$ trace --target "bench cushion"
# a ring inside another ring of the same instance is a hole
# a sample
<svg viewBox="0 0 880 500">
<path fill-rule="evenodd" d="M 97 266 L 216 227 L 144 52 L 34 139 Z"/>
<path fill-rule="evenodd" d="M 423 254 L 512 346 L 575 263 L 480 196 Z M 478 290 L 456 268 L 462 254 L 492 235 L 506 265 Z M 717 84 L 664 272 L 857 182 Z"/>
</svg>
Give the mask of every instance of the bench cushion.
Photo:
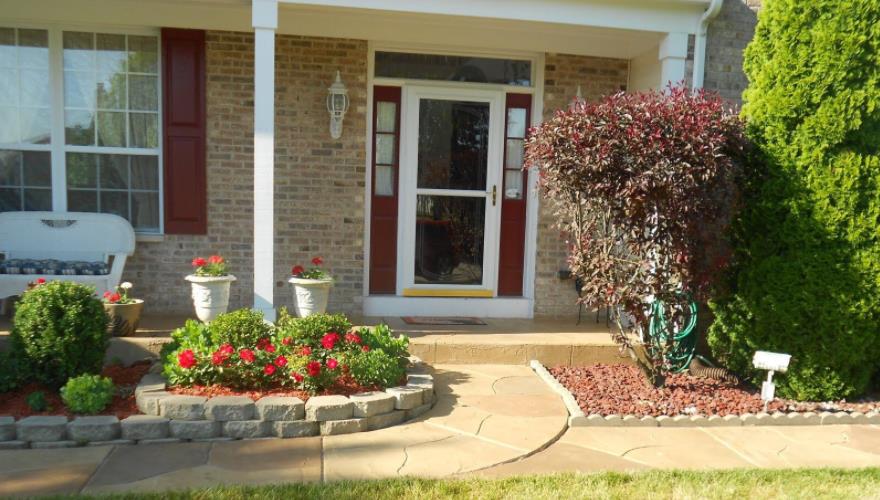
<svg viewBox="0 0 880 500">
<path fill-rule="evenodd" d="M 0 274 L 13 274 L 17 275 L 24 274 L 28 275 L 32 274 L 39 275 L 107 275 L 111 271 L 107 263 L 99 261 L 95 262 L 77 261 L 64 261 L 52 259 L 36 260 L 38 259 L 11 259 L 0 261 Z"/>
</svg>

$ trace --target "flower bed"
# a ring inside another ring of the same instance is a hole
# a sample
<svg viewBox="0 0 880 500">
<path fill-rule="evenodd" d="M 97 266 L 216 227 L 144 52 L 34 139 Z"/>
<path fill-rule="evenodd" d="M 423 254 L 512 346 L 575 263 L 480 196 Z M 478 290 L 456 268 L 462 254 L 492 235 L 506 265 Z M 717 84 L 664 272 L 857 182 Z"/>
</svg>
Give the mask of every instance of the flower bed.
<svg viewBox="0 0 880 500">
<path fill-rule="evenodd" d="M 854 402 L 801 402 L 783 399 L 777 399 L 769 404 L 765 414 L 759 390 L 742 385 L 736 386 L 722 381 L 692 376 L 685 373 L 672 375 L 667 378 L 665 388 L 656 388 L 648 382 L 637 367 L 629 365 L 597 365 L 582 367 L 557 366 L 549 369 L 549 373 L 570 393 L 582 413 L 582 419 L 597 424 L 627 420 L 633 424 L 660 425 L 665 421 L 681 423 L 689 420 L 697 423 L 716 422 L 731 425 L 747 425 L 761 421 L 805 424 L 820 423 L 880 423 L 880 403 L 873 399 Z"/>
</svg>

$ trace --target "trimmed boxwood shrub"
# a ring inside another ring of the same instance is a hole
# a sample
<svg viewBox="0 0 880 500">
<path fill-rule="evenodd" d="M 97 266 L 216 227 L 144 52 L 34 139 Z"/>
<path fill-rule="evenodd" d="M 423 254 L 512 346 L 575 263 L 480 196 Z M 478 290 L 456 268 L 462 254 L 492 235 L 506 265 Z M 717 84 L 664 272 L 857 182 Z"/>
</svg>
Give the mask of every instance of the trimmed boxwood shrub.
<svg viewBox="0 0 880 500">
<path fill-rule="evenodd" d="M 60 391 L 61 396 L 64 403 L 70 411 L 79 414 L 96 414 L 104 410 L 112 401 L 115 389 L 113 382 L 110 378 L 97 375 L 83 375 L 69 379 Z"/>
<path fill-rule="evenodd" d="M 744 95 L 743 115 L 747 123 L 747 133 L 759 148 L 763 161 L 757 162 L 744 192 L 746 208 L 737 226 L 736 257 L 730 293 L 710 304 L 716 318 L 707 338 L 715 356 L 757 382 L 763 375 L 751 370 L 751 356 L 758 349 L 791 353 L 794 357 L 788 374 L 777 378 L 781 395 L 803 399 L 838 399 L 863 393 L 880 365 L 880 2 L 773 0 L 765 2 L 754 39 L 746 50 L 745 70 L 751 83 Z"/>
<path fill-rule="evenodd" d="M 16 308 L 11 338 L 11 355 L 24 361 L 30 379 L 58 388 L 70 378 L 83 374 L 100 372 L 109 340 L 107 329 L 107 318 L 102 303 L 96 296 L 93 288 L 77 283 L 61 281 L 51 281 L 24 293 Z"/>
</svg>

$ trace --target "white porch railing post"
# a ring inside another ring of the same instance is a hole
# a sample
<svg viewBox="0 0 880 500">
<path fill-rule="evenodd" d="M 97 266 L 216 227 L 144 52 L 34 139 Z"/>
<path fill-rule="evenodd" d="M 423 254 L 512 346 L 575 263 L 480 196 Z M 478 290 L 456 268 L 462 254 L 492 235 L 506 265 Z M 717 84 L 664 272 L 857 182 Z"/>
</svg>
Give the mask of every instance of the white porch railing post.
<svg viewBox="0 0 880 500">
<path fill-rule="evenodd" d="M 254 239 L 253 243 L 254 309 L 262 311 L 268 320 L 275 321 L 274 292 L 274 126 L 275 32 L 277 28 L 278 10 L 277 0 L 252 0 L 252 22 L 255 34 L 254 75 Z"/>
<path fill-rule="evenodd" d="M 660 88 L 665 89 L 670 82 L 674 84 L 684 83 L 686 72 L 686 64 L 688 45 L 688 35 L 685 33 L 668 33 L 661 41 L 658 53 L 658 58 L 660 62 Z"/>
</svg>

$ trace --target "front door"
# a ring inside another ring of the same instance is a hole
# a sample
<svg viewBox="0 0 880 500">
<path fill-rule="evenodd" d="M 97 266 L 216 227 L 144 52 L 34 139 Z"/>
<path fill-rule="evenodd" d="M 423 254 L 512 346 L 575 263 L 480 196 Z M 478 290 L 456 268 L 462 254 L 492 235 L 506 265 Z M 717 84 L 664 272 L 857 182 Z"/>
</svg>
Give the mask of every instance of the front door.
<svg viewBox="0 0 880 500">
<path fill-rule="evenodd" d="M 401 222 L 398 249 L 402 257 L 398 272 L 400 293 L 405 296 L 492 297 L 496 295 L 497 257 L 501 198 L 499 177 L 502 152 L 503 92 L 409 86 L 404 93 L 404 126 L 402 130 L 403 151 L 401 165 Z"/>
</svg>

